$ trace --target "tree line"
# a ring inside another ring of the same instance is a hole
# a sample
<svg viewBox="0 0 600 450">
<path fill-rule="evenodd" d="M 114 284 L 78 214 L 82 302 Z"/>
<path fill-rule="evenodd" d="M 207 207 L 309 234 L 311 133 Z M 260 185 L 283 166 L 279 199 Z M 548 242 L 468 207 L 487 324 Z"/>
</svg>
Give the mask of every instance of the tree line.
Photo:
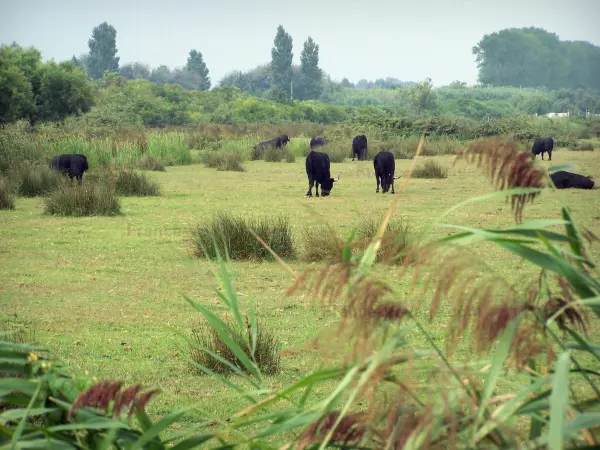
<svg viewBox="0 0 600 450">
<path fill-rule="evenodd" d="M 479 81 L 485 85 L 524 87 L 546 87 L 550 89 L 589 89 L 600 92 L 600 48 L 584 41 L 561 41 L 557 35 L 535 26 L 525 28 L 511 28 L 485 35 L 472 50 L 479 68 Z"/>
</svg>

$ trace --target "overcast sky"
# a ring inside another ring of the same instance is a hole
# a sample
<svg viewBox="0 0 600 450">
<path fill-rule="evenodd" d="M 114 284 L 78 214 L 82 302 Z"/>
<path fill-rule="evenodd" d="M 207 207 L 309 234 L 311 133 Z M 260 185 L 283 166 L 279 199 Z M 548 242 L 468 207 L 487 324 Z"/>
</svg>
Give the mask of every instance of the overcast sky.
<svg viewBox="0 0 600 450">
<path fill-rule="evenodd" d="M 281 24 L 292 37 L 294 44 L 294 62 L 298 64 L 303 42 L 309 35 L 320 45 L 320 66 L 336 80 L 346 77 L 355 82 L 362 78 L 372 80 L 389 76 L 415 82 L 430 76 L 436 86 L 458 80 L 476 83 L 477 70 L 471 50 L 484 35 L 508 27 L 537 26 L 558 34 L 561 40 L 585 40 L 600 46 L 600 0 L 313 0 L 144 0 L 0 0 L 0 43 L 16 42 L 24 46 L 33 45 L 41 51 L 44 59 L 64 60 L 88 51 L 87 43 L 93 27 L 106 20 L 116 28 L 118 54 L 121 64 L 138 60 L 155 67 L 160 64 L 176 67 L 184 66 L 190 48 L 202 51 L 214 84 L 232 70 L 246 70 L 268 61 L 277 26 Z"/>
</svg>

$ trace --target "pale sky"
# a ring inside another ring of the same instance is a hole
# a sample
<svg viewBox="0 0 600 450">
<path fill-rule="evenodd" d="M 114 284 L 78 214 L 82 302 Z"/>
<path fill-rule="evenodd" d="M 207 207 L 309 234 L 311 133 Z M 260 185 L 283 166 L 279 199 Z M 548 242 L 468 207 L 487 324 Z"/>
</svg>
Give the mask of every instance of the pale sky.
<svg viewBox="0 0 600 450">
<path fill-rule="evenodd" d="M 537 26 L 558 34 L 561 40 L 584 40 L 600 46 L 600 0 L 361 0 L 254 0 L 168 0 L 78 0 L 0 0 L 0 43 L 16 42 L 23 46 L 33 45 L 41 51 L 44 59 L 64 60 L 88 51 L 87 42 L 93 28 L 105 20 L 116 28 L 118 54 L 121 64 L 138 60 L 155 67 L 163 63 L 172 68 L 184 66 L 190 49 L 194 48 L 202 52 L 214 85 L 231 70 L 246 70 L 270 61 L 270 53 L 277 27 L 280 23 L 292 37 L 294 45 L 294 63 L 298 63 L 304 40 L 310 35 L 320 47 L 320 66 L 336 80 L 346 77 L 355 82 L 362 78 L 372 80 L 389 76 L 405 81 L 419 81 L 430 76 L 436 86 L 459 80 L 476 83 L 477 69 L 471 49 L 485 34 L 511 27 Z"/>
</svg>

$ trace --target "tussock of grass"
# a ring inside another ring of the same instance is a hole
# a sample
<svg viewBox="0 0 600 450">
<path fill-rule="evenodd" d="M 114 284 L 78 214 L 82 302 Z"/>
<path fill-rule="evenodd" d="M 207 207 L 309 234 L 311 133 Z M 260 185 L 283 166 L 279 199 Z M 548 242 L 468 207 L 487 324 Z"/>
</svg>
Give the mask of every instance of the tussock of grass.
<svg viewBox="0 0 600 450">
<path fill-rule="evenodd" d="M 435 160 L 427 160 L 424 164 L 416 167 L 413 171 L 412 176 L 413 178 L 434 179 L 440 179 L 447 178 L 448 174 L 448 169 Z"/>
<path fill-rule="evenodd" d="M 227 252 L 232 260 L 273 260 L 272 255 L 256 239 L 250 232 L 250 228 L 273 249 L 281 258 L 295 259 L 295 251 L 292 238 L 291 226 L 288 220 L 284 218 L 254 219 L 248 219 L 244 217 L 236 217 L 226 213 L 222 212 L 198 225 L 192 232 L 192 238 L 193 252 L 196 257 L 203 258 L 207 255 L 211 258 L 215 258 L 216 254 L 213 241 L 213 236 L 220 253 L 224 256 Z"/>
<path fill-rule="evenodd" d="M 415 242 L 414 234 L 408 221 L 402 218 L 402 219 L 391 220 L 388 224 L 377 255 L 376 261 L 391 264 L 398 264 L 402 262 L 408 251 Z M 357 232 L 357 235 L 361 243 L 360 249 L 365 250 L 377 233 L 382 220 L 376 221 L 371 218 L 367 218 L 362 220 Z"/>
<path fill-rule="evenodd" d="M 5 210 L 11 210 L 15 208 L 14 198 L 10 184 L 8 180 L 4 177 L 0 177 L 0 209 Z"/>
<path fill-rule="evenodd" d="M 206 152 L 203 156 L 203 163 L 208 167 L 215 168 L 219 171 L 234 171 L 243 172 L 246 170 L 243 164 L 244 160 L 243 156 L 240 152 L 220 151 L 212 151 Z"/>
<path fill-rule="evenodd" d="M 220 374 L 224 374 L 234 372 L 230 367 L 199 348 L 203 347 L 213 352 L 244 372 L 246 368 L 213 328 L 204 323 L 192 330 L 189 352 L 190 359 L 200 365 Z M 262 372 L 268 375 L 274 375 L 280 371 L 280 358 L 278 354 L 281 346 L 277 338 L 257 322 L 257 337 L 256 346 L 253 359 L 247 342 L 240 332 L 235 332 L 230 336 L 244 351 L 249 358 L 254 360 Z M 236 330 L 236 327 L 231 321 L 227 323 L 231 330 Z M 203 374 L 196 366 L 191 366 L 196 370 Z"/>
<path fill-rule="evenodd" d="M 73 184 L 62 184 L 49 195 L 45 200 L 45 213 L 50 215 L 71 216 L 112 216 L 120 214 L 120 203 L 115 191 L 112 187 L 99 183 L 88 183 L 83 185 Z"/>
<path fill-rule="evenodd" d="M 145 156 L 137 162 L 136 167 L 141 170 L 155 171 L 159 171 L 164 172 L 165 170 L 165 164 L 160 160 L 151 156 Z"/>
<path fill-rule="evenodd" d="M 157 183 L 147 178 L 145 174 L 129 170 L 127 171 L 121 170 L 112 176 L 114 180 L 114 187 L 117 195 L 126 196 L 160 196 L 160 188 Z"/>
<path fill-rule="evenodd" d="M 341 247 L 343 244 L 336 234 L 334 230 L 326 226 L 316 226 L 303 229 L 303 244 L 302 260 L 306 262 L 333 261 L 340 258 Z"/>
<path fill-rule="evenodd" d="M 192 163 L 192 157 L 187 144 L 185 134 L 181 132 L 170 132 L 168 133 L 154 133 L 147 136 L 147 153 L 148 155 L 166 162 L 169 165 L 183 165 Z"/>
<path fill-rule="evenodd" d="M 17 166 L 9 173 L 15 186 L 17 195 L 25 197 L 32 197 L 45 195 L 57 187 L 62 181 L 63 175 L 57 171 L 41 164 L 23 162 Z"/>
<path fill-rule="evenodd" d="M 273 147 L 269 147 L 264 150 L 263 154 L 263 158 L 265 162 L 280 162 L 284 156 L 283 152 L 285 151 L 281 148 Z"/>
<path fill-rule="evenodd" d="M 579 143 L 572 147 L 571 150 L 574 151 L 594 151 L 594 147 L 592 143 L 590 142 L 582 142 L 584 143 Z"/>
<path fill-rule="evenodd" d="M 285 151 L 285 161 L 288 163 L 293 163 L 296 161 L 296 157 L 294 153 L 289 149 L 286 148 Z"/>
<path fill-rule="evenodd" d="M 330 162 L 335 163 L 339 163 L 343 162 L 348 156 L 351 151 L 351 141 L 350 144 L 342 142 L 331 142 L 326 146 L 322 147 L 318 147 L 315 151 L 326 153 L 329 155 Z"/>
</svg>

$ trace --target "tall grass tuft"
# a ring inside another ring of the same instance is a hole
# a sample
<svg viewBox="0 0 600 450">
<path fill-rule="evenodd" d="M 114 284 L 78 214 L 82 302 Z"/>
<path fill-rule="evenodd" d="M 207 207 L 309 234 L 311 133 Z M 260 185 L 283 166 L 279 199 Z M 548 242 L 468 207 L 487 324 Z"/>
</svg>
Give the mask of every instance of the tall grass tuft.
<svg viewBox="0 0 600 450">
<path fill-rule="evenodd" d="M 325 226 L 315 226 L 311 227 L 307 227 L 302 230 L 302 239 L 303 245 L 302 260 L 307 262 L 334 261 L 339 258 L 343 243 L 338 237 L 336 233 L 332 228 Z"/>
<path fill-rule="evenodd" d="M 28 162 L 26 161 L 16 166 L 9 174 L 11 179 L 16 188 L 17 195 L 25 197 L 32 197 L 45 195 L 57 187 L 62 182 L 63 175 L 57 171 L 41 164 Z"/>
<path fill-rule="evenodd" d="M 192 238 L 193 254 L 197 257 L 202 258 L 207 256 L 213 258 L 217 257 L 214 242 L 222 255 L 228 254 L 232 260 L 270 260 L 274 257 L 257 241 L 250 231 L 251 229 L 262 239 L 282 258 L 294 259 L 296 255 L 293 243 L 290 222 L 285 218 L 281 217 L 277 218 L 251 219 L 243 217 L 237 217 L 221 211 L 215 216 L 198 225 L 192 232 Z"/>
<path fill-rule="evenodd" d="M 136 167 L 141 170 L 158 171 L 165 172 L 165 166 L 164 162 L 154 157 L 146 155 L 136 163 Z"/>
<path fill-rule="evenodd" d="M 206 167 L 215 168 L 219 171 L 231 171 L 244 172 L 246 169 L 243 164 L 244 160 L 242 153 L 227 151 L 214 150 L 203 153 L 202 160 Z"/>
<path fill-rule="evenodd" d="M 58 188 L 51 192 L 50 196 L 45 199 L 45 213 L 50 215 L 71 216 L 114 216 L 120 214 L 120 202 L 114 189 L 110 186 L 100 183 L 84 183 L 83 185 L 62 183 Z"/>
<path fill-rule="evenodd" d="M 590 142 L 583 142 L 577 144 L 570 149 L 573 151 L 594 151 L 594 145 Z"/>
<path fill-rule="evenodd" d="M 126 196 L 160 196 L 160 189 L 159 184 L 149 179 L 144 173 L 137 173 L 132 170 L 120 170 L 111 177 L 114 181 L 114 187 L 117 195 Z"/>
<path fill-rule="evenodd" d="M 12 191 L 11 185 L 8 179 L 0 175 L 0 210 L 11 210 L 15 208 L 14 197 Z"/>
<path fill-rule="evenodd" d="M 381 242 L 377 255 L 376 261 L 391 264 L 398 264 L 403 262 L 410 249 L 415 245 L 416 239 L 408 220 L 401 218 L 402 219 L 392 220 L 387 223 L 386 230 Z M 376 221 L 369 217 L 362 220 L 357 232 L 357 236 L 359 240 L 359 248 L 365 250 L 375 237 L 378 231 L 381 221 Z"/>
<path fill-rule="evenodd" d="M 330 142 L 327 146 L 318 148 L 315 150 L 328 154 L 331 163 L 340 163 L 344 162 L 348 155 L 351 150 L 351 144 L 348 148 L 348 144 L 344 142 Z"/>
<path fill-rule="evenodd" d="M 289 148 L 285 148 L 284 153 L 284 157 L 286 162 L 289 163 L 293 163 L 296 161 L 296 157 L 295 153 L 290 150 Z"/>
<path fill-rule="evenodd" d="M 160 132 L 150 134 L 147 138 L 148 155 L 166 162 L 169 165 L 183 165 L 192 163 L 192 157 L 186 141 L 185 133 L 179 132 L 170 132 L 166 133 Z"/>
<path fill-rule="evenodd" d="M 279 162 L 283 159 L 284 155 L 284 149 L 282 148 L 273 147 L 269 147 L 264 150 L 262 155 L 265 162 Z"/>
<path fill-rule="evenodd" d="M 448 174 L 448 169 L 435 160 L 428 160 L 422 165 L 416 166 L 412 173 L 413 178 L 440 179 L 447 178 Z"/>
<path fill-rule="evenodd" d="M 190 360 L 218 374 L 224 374 L 234 372 L 231 367 L 202 349 L 206 348 L 240 370 L 249 373 L 240 360 L 215 329 L 204 322 L 198 326 L 192 329 L 188 355 Z M 251 331 L 247 317 L 246 324 L 247 341 L 241 333 L 237 332 L 236 327 L 233 321 L 224 321 L 232 332 L 228 335 L 243 351 L 248 358 L 253 360 L 261 371 L 268 375 L 274 375 L 280 371 L 280 356 L 278 355 L 281 345 L 275 336 L 271 333 L 258 321 L 256 325 L 256 336 L 254 356 L 246 342 L 252 342 Z M 191 367 L 203 374 L 194 363 Z"/>
</svg>

